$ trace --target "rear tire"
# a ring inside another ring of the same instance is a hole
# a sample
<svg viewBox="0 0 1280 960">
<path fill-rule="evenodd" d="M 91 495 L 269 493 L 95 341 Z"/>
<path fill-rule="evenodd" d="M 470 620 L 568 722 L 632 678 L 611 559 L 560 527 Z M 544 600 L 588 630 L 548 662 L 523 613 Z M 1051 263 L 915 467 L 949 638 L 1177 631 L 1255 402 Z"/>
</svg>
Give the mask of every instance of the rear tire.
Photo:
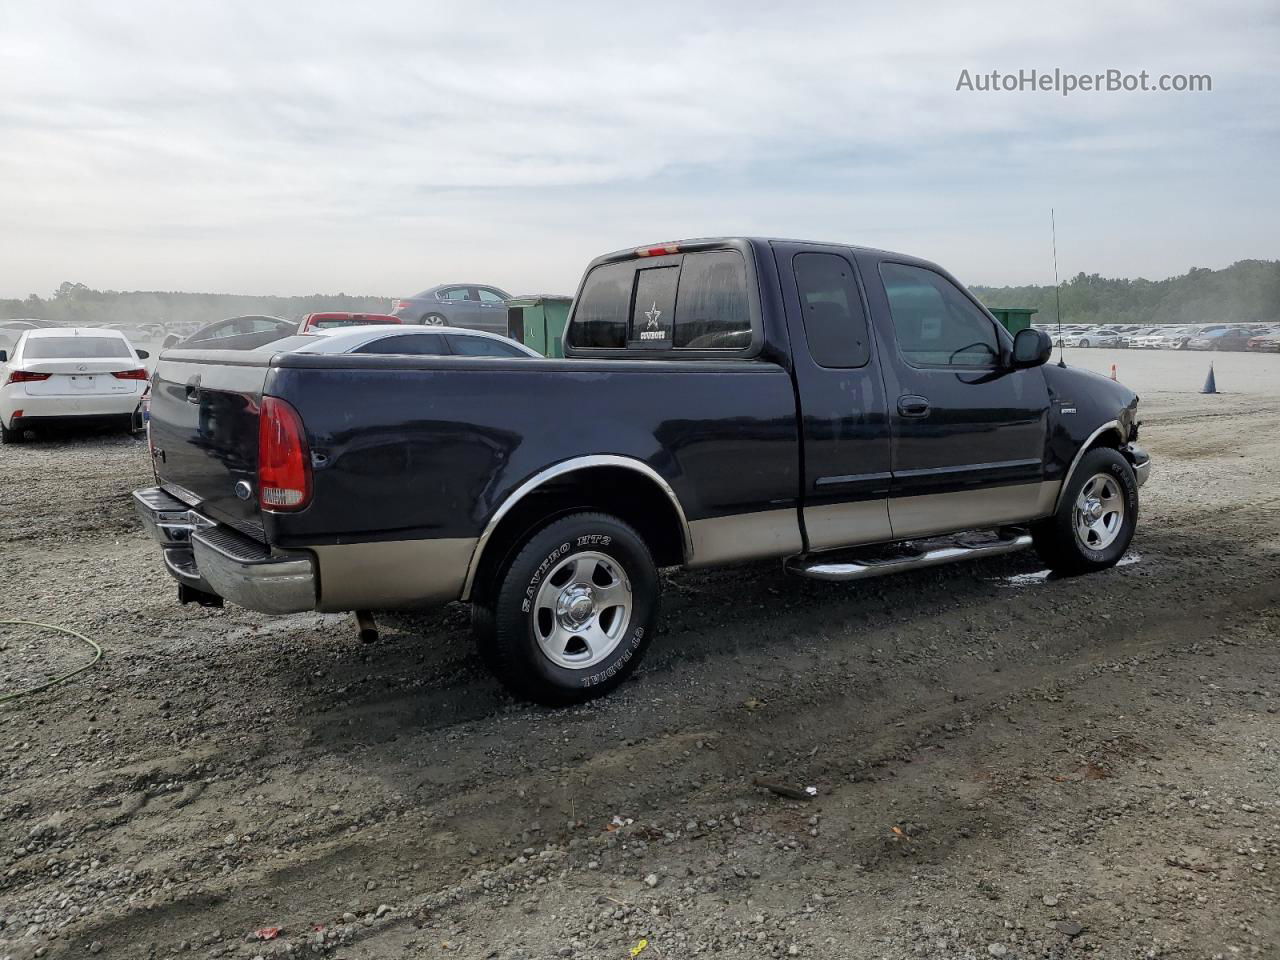
<svg viewBox="0 0 1280 960">
<path fill-rule="evenodd" d="M 25 438 L 25 429 L 21 428 L 14 429 L 6 428 L 0 425 L 0 441 L 7 445 L 14 445 L 22 443 Z"/>
<path fill-rule="evenodd" d="M 433 326 L 442 326 L 447 325 L 446 319 L 443 315 L 436 313 L 432 313 L 424 316 L 422 322 L 424 325 Z"/>
<path fill-rule="evenodd" d="M 650 644 L 659 604 L 660 580 L 648 547 L 636 531 L 617 517 L 601 513 L 578 513 L 556 520 L 535 532 L 498 577 L 491 644 L 491 669 L 514 695 L 553 707 L 579 703 L 608 694 L 632 674 Z M 484 638 L 480 637 L 482 656 L 490 663 Z M 481 612 L 477 626 L 483 626 L 485 615 Z"/>
<path fill-rule="evenodd" d="M 1054 515 L 1032 525 L 1033 544 L 1045 563 L 1057 573 L 1072 575 L 1093 572 L 1114 566 L 1128 549 L 1136 528 L 1139 502 L 1137 482 L 1129 462 L 1116 450 L 1103 447 L 1089 451 L 1081 460 L 1062 492 L 1058 508 Z"/>
</svg>

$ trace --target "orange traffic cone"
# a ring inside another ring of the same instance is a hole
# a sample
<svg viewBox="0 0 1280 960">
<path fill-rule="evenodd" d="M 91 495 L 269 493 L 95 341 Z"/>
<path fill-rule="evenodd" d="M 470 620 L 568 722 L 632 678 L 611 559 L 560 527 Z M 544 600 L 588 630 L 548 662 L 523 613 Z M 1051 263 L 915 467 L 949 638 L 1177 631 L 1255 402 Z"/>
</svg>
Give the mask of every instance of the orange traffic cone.
<svg viewBox="0 0 1280 960">
<path fill-rule="evenodd" d="M 1117 378 L 1117 371 L 1116 364 L 1112 363 L 1110 369 L 1110 379 L 1116 382 Z"/>
</svg>

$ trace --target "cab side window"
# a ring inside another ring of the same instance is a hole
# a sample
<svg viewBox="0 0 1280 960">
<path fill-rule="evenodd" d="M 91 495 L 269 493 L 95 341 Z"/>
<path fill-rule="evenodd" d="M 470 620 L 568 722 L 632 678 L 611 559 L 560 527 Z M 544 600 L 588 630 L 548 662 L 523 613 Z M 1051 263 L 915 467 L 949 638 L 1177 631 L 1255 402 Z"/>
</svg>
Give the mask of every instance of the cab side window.
<svg viewBox="0 0 1280 960">
<path fill-rule="evenodd" d="M 880 269 L 900 350 L 908 363 L 917 366 L 995 367 L 1000 355 L 1000 343 L 993 321 L 980 310 L 950 281 L 931 270 L 913 265 L 881 262 Z"/>
<path fill-rule="evenodd" d="M 805 332 L 811 356 L 820 366 L 830 368 L 856 368 L 866 365 L 870 355 L 869 336 L 865 312 L 851 264 L 840 255 L 821 253 L 801 253 L 794 257 L 793 265 L 800 301 Z"/>
</svg>

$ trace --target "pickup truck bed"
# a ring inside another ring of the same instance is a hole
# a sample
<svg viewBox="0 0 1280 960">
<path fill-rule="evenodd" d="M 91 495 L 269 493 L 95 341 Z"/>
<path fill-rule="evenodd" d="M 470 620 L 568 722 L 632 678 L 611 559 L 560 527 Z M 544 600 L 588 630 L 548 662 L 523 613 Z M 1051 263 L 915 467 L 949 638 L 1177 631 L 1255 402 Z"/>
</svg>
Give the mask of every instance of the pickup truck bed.
<svg viewBox="0 0 1280 960">
<path fill-rule="evenodd" d="M 647 644 L 657 606 L 657 567 L 786 557 L 789 570 L 833 579 L 1019 546 L 1032 536 L 1047 559 L 1066 570 L 1096 569 L 1114 563 L 1128 546 L 1149 461 L 1137 445 L 1136 395 L 1117 383 L 1071 368 L 1047 365 L 1048 336 L 1027 330 L 1016 343 L 946 271 L 917 258 L 838 245 L 736 238 L 640 248 L 600 258 L 589 267 L 571 313 L 563 360 L 512 360 L 488 357 L 312 354 L 297 351 L 307 337 L 290 337 L 251 350 L 171 350 L 161 356 L 154 378 L 150 434 L 158 485 L 134 497 L 186 599 L 235 602 L 269 613 L 382 609 L 466 600 L 475 605 L 482 652 L 515 691 L 548 702 L 573 701 L 611 689 L 631 672 Z M 851 548 L 895 543 L 896 558 L 881 567 L 846 556 Z M 921 548 L 917 540 L 987 530 L 966 546 Z"/>
</svg>

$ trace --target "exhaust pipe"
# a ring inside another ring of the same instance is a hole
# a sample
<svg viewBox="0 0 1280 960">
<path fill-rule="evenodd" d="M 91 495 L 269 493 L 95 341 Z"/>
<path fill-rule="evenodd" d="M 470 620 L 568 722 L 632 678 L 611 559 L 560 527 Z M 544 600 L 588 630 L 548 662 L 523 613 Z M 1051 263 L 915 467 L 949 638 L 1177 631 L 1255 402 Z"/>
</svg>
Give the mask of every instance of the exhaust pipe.
<svg viewBox="0 0 1280 960">
<path fill-rule="evenodd" d="M 377 642 L 379 638 L 378 628 L 371 612 L 366 610 L 356 610 L 355 614 L 358 627 L 360 640 L 367 645 Z"/>
</svg>

